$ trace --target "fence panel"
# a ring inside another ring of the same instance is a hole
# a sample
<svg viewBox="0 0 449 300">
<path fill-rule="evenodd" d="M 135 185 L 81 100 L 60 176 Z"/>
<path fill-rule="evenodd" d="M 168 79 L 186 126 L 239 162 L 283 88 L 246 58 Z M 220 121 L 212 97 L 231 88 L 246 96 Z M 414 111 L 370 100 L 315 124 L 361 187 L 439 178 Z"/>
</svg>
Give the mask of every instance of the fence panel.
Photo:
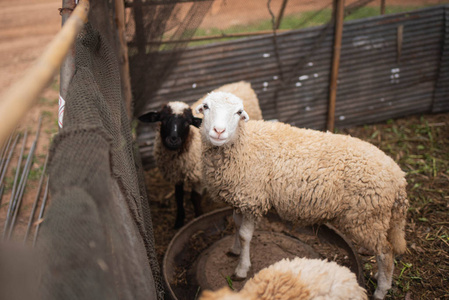
<svg viewBox="0 0 449 300">
<path fill-rule="evenodd" d="M 448 6 L 438 6 L 410 12 L 369 18 L 344 23 L 340 68 L 336 106 L 336 127 L 346 127 L 381 121 L 410 114 L 443 111 L 449 110 L 448 89 L 449 66 L 448 23 Z M 173 69 L 151 100 L 146 103 L 140 113 L 160 108 L 163 103 L 170 101 L 184 101 L 191 104 L 208 92 L 224 84 L 241 80 L 250 81 L 259 98 L 264 119 L 275 119 L 297 126 L 323 130 L 326 126 L 329 82 L 333 43 L 333 27 L 320 26 L 276 34 L 277 52 L 272 34 L 186 49 Z M 145 165 L 152 165 L 152 148 L 154 129 L 153 125 L 140 124 L 138 130 L 138 139 Z"/>
</svg>

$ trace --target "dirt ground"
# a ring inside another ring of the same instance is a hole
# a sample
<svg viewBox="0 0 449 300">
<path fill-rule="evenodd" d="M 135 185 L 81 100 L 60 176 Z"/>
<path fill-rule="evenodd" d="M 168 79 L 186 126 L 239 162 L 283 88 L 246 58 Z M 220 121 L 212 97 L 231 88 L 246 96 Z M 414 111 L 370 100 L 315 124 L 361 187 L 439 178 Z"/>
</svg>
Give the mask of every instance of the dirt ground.
<svg viewBox="0 0 449 300">
<path fill-rule="evenodd" d="M 447 188 L 449 181 L 447 167 L 448 131 L 448 114 L 433 116 L 426 116 L 423 120 L 418 117 L 414 117 L 398 120 L 393 123 L 353 129 L 346 131 L 353 135 L 362 137 L 379 146 L 401 163 L 401 167 L 412 172 L 408 177 L 411 199 L 415 204 L 411 210 L 407 227 L 408 252 L 398 259 L 395 274 L 395 287 L 391 299 L 449 299 L 447 276 L 449 272 L 448 209 L 448 195 Z M 12 1 L 0 0 L 0 95 L 23 75 L 44 50 L 49 42 L 60 29 L 61 20 L 58 10 L 62 1 L 48 0 L 18 0 Z M 29 211 L 35 196 L 38 182 L 44 160 L 52 137 L 58 130 L 57 123 L 59 86 L 57 73 L 51 85 L 38 97 L 35 105 L 20 123 L 18 131 L 23 132 L 28 129 L 27 151 L 33 141 L 39 117 L 43 115 L 43 120 L 35 162 L 32 168 L 32 176 L 25 192 L 23 210 Z M 216 0 L 201 26 L 224 28 L 232 25 L 245 24 L 261 19 L 269 18 L 266 1 L 256 0 Z M 159 246 L 158 253 L 161 258 L 168 244 L 175 232 L 172 228 L 174 211 L 174 202 L 170 187 L 159 181 L 160 195 L 155 193 L 151 195 L 156 227 L 156 240 Z M 410 130 L 414 125 L 421 132 L 418 139 L 426 139 L 424 146 L 429 146 L 432 152 L 421 149 L 422 144 L 413 144 L 405 156 L 405 149 L 396 150 L 395 146 L 398 142 L 398 137 L 385 138 L 384 130 L 391 130 L 385 134 L 389 135 L 395 126 L 397 130 Z M 289 0 L 285 14 L 321 9 L 328 1 L 296 0 Z M 386 0 L 387 5 L 431 5 L 449 3 L 441 0 Z M 9 192 L 7 189 L 0 205 L 0 226 L 4 222 Z M 372 256 L 364 256 L 367 277 L 372 273 Z M 278 12 L 281 0 L 273 0 L 271 5 L 273 12 Z M 27 216 L 19 219 L 18 227 L 23 230 L 28 221 Z M 6 183 L 11 185 L 14 168 L 11 167 Z M 426 129 L 435 130 L 432 143 Z M 375 0 L 370 5 L 379 6 L 381 0 Z M 373 289 L 375 283 L 370 283 L 369 290 Z M 422 169 L 430 163 L 430 170 Z M 206 210 L 216 208 L 211 205 Z M 431 168 L 438 165 L 442 168 Z M 150 172 L 147 176 L 156 175 Z M 346 4 L 354 2 L 347 0 Z"/>
</svg>

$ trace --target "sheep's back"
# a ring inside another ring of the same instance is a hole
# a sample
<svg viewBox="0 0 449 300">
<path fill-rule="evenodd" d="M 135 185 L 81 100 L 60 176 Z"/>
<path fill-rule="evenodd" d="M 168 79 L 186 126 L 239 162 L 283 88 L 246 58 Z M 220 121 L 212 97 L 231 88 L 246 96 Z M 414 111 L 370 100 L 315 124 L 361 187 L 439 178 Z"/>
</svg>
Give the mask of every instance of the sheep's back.
<svg viewBox="0 0 449 300">
<path fill-rule="evenodd" d="M 393 160 L 373 145 L 352 137 L 293 127 L 279 122 L 249 121 L 242 126 L 239 140 L 229 148 L 219 149 L 224 152 L 213 158 L 215 164 L 204 167 L 207 180 L 217 190 L 216 197 L 245 212 L 251 213 L 256 217 L 263 215 L 271 208 L 275 208 L 281 217 L 288 220 L 295 220 L 299 218 L 306 223 L 316 223 L 333 218 L 351 209 L 350 214 L 372 214 L 382 206 L 392 207 L 396 189 L 405 188 L 404 174 Z"/>
<path fill-rule="evenodd" d="M 257 289 L 256 284 L 260 286 L 263 282 L 270 281 L 285 274 L 291 273 L 297 283 L 307 288 L 308 292 L 308 299 L 367 299 L 365 290 L 359 286 L 355 274 L 351 272 L 348 268 L 341 266 L 334 262 L 316 259 L 310 259 L 297 257 L 291 260 L 284 259 L 262 270 L 251 279 L 243 288 L 244 291 Z"/>
</svg>

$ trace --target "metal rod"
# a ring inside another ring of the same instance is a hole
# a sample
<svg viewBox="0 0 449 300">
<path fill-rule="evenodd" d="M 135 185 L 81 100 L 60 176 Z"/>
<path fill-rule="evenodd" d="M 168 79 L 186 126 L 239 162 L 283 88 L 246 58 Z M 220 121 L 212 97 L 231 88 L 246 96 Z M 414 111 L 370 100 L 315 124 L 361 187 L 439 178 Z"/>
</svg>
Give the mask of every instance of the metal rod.
<svg viewBox="0 0 449 300">
<path fill-rule="evenodd" d="M 47 163 L 48 165 L 49 152 L 47 152 L 46 158 L 44 163 L 42 172 L 39 183 L 38 188 L 31 212 L 28 224 L 23 243 L 26 244 L 31 227 L 34 217 L 34 216 L 37 206 L 40 196 L 43 184 L 44 178 L 45 178 Z"/>
<path fill-rule="evenodd" d="M 18 179 L 20 172 L 23 157 L 23 153 L 24 151 L 28 133 L 28 130 L 26 130 L 23 139 L 21 150 L 18 161 L 12 191 L 10 197 L 7 214 L 6 217 L 2 238 L 5 239 L 8 226 L 11 214 L 11 210 L 17 186 Z"/>
<path fill-rule="evenodd" d="M 17 124 L 26 114 L 34 103 L 38 96 L 51 80 L 53 76 L 60 66 L 67 53 L 71 47 L 77 35 L 87 20 L 89 8 L 89 0 L 79 0 L 79 3 L 64 26 L 49 44 L 43 54 L 38 58 L 36 62 L 25 74 L 25 75 L 3 94 L 0 97 L 0 119 L 2 123 L 0 127 L 0 145 L 2 145 L 7 137 Z"/>
<path fill-rule="evenodd" d="M 288 0 L 283 0 L 282 5 L 277 18 L 276 21 L 275 29 L 279 29 L 284 13 L 287 3 Z"/>
<path fill-rule="evenodd" d="M 43 199 L 37 223 L 34 237 L 33 242 L 33 247 L 35 246 L 38 235 L 38 230 L 39 232 L 40 225 L 43 220 L 42 219 L 48 196 L 49 182 L 49 178 L 47 175 L 47 180 L 46 187 L 44 193 Z"/>
<path fill-rule="evenodd" d="M 16 194 L 14 201 L 12 210 L 13 218 L 10 226 L 8 235 L 7 239 L 10 239 L 13 230 L 15 226 L 16 221 L 21 205 L 24 193 L 29 175 L 34 157 L 34 154 L 39 137 L 40 130 L 42 122 L 42 116 L 41 114 L 38 124 L 35 138 L 30 149 L 23 172 L 21 178 L 19 185 L 19 193 Z"/>
<path fill-rule="evenodd" d="M 1 208 L 2 199 L 5 188 L 5 185 L 1 185 L 0 188 L 0 206 Z"/>
<path fill-rule="evenodd" d="M 343 27 L 344 15 L 344 0 L 335 0 L 334 10 L 335 18 L 334 49 L 332 65 L 331 78 L 329 89 L 329 105 L 327 123 L 327 131 L 334 132 L 335 118 L 336 96 L 337 91 L 339 66 L 340 61 L 341 47 Z"/>
<path fill-rule="evenodd" d="M 13 153 L 19 138 L 19 134 L 18 133 L 11 148 L 9 151 L 9 153 L 4 165 L 4 167 L 1 173 L 0 178 L 0 184 L 1 186 L 6 175 L 10 161 L 12 157 Z"/>
<path fill-rule="evenodd" d="M 3 168 L 3 166 L 6 160 L 6 154 L 8 151 L 10 144 L 12 140 L 12 135 L 13 137 L 14 133 L 11 133 L 6 144 L 2 146 L 2 148 L 0 152 L 0 172 Z"/>
<path fill-rule="evenodd" d="M 229 34 L 223 33 L 219 35 L 215 35 L 199 37 L 193 37 L 190 39 L 169 40 L 165 40 L 152 42 L 151 41 L 146 43 L 150 45 L 157 44 L 162 44 L 181 43 L 192 42 L 212 40 L 228 38 L 238 38 L 242 37 L 262 35 L 269 34 L 273 34 L 273 30 L 261 30 L 263 31 L 249 32 Z M 291 30 L 276 30 L 277 33 L 280 33 L 289 31 Z M 132 42 L 131 43 L 127 43 L 131 46 L 136 46 L 136 43 Z"/>
<path fill-rule="evenodd" d="M 403 42 L 403 33 L 404 25 L 402 24 L 397 27 L 397 63 L 399 66 L 401 59 Z"/>
</svg>

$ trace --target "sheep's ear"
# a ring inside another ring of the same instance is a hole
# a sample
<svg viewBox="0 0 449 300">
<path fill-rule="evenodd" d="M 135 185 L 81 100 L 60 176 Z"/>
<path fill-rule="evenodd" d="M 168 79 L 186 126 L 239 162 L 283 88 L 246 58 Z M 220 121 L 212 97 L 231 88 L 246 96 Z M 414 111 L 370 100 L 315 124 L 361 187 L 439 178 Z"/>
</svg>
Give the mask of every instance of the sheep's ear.
<svg viewBox="0 0 449 300">
<path fill-rule="evenodd" d="M 146 123 L 151 123 L 160 121 L 160 113 L 156 111 L 152 111 L 138 117 L 139 120 Z"/>
<path fill-rule="evenodd" d="M 194 117 L 192 123 L 192 125 L 198 128 L 201 126 L 202 120 L 201 118 Z"/>
<path fill-rule="evenodd" d="M 249 117 L 247 113 L 245 113 L 247 112 L 243 110 L 240 116 L 242 117 L 240 118 L 246 122 L 249 120 Z"/>
<path fill-rule="evenodd" d="M 197 114 L 198 113 L 203 113 L 203 104 L 201 104 L 197 106 L 195 110 Z"/>
</svg>

